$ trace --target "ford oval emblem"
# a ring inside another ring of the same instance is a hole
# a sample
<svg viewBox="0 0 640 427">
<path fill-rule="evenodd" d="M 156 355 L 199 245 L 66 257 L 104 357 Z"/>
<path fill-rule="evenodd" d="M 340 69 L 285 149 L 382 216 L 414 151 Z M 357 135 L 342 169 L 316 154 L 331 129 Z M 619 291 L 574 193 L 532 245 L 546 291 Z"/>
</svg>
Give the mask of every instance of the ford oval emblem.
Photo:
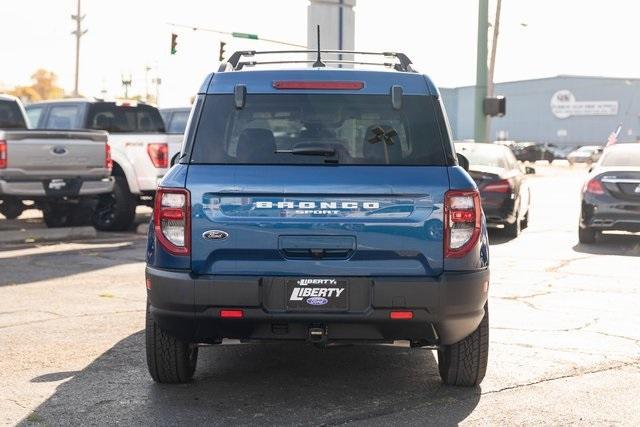
<svg viewBox="0 0 640 427">
<path fill-rule="evenodd" d="M 324 305 L 328 303 L 328 302 L 327 298 L 321 297 L 311 297 L 306 300 L 307 305 L 308 304 L 313 305 Z"/>
<path fill-rule="evenodd" d="M 224 231 L 218 230 L 211 230 L 204 232 L 202 235 L 203 238 L 209 240 L 223 240 L 227 238 L 228 237 L 228 233 Z"/>
<path fill-rule="evenodd" d="M 52 153 L 58 155 L 63 155 L 67 153 L 67 149 L 65 147 L 61 146 L 56 146 L 52 148 Z"/>
</svg>

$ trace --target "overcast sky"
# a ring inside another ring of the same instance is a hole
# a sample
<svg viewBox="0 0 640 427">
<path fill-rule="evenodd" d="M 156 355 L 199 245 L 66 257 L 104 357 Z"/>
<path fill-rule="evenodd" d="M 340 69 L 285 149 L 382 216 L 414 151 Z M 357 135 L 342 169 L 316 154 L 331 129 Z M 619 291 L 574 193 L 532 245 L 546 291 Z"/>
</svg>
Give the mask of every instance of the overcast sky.
<svg viewBox="0 0 640 427">
<path fill-rule="evenodd" d="M 228 52 L 238 49 L 261 49 L 278 47 L 269 43 L 229 38 L 209 33 L 170 28 L 166 23 L 174 22 L 229 31 L 252 32 L 264 37 L 306 45 L 306 22 L 307 0 L 83 0 L 84 25 L 90 30 L 83 38 L 80 91 L 84 94 L 99 96 L 103 89 L 110 95 L 121 95 L 121 73 L 132 73 L 134 93 L 145 93 L 145 64 L 155 68 L 149 74 L 149 79 L 159 73 L 163 80 L 160 92 L 161 106 L 185 105 L 195 92 L 206 74 L 217 68 L 218 42 L 226 40 Z M 640 2 L 635 0 L 504 0 L 496 70 L 496 82 L 568 74 L 640 77 L 640 56 L 637 45 L 640 16 Z M 439 86 L 448 87 L 474 84 L 475 78 L 477 0 L 356 0 L 356 49 L 404 51 Z M 0 5 L 0 87 L 29 83 L 29 76 L 38 68 L 50 69 L 60 76 L 60 85 L 70 92 L 73 88 L 75 41 L 70 33 L 74 28 L 70 16 L 75 10 L 76 0 L 1 0 Z M 179 34 L 177 55 L 169 55 L 171 31 Z"/>
</svg>

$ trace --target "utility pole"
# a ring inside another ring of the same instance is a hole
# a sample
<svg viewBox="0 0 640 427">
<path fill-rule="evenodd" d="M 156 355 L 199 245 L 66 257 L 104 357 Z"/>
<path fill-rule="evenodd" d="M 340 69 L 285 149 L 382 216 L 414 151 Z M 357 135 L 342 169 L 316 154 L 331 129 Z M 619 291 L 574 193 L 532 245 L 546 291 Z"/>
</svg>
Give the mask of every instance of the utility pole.
<svg viewBox="0 0 640 427">
<path fill-rule="evenodd" d="M 75 74 L 74 93 L 74 97 L 79 95 L 78 85 L 79 87 L 79 76 L 80 54 L 80 39 L 88 30 L 82 28 L 82 21 L 86 16 L 81 14 L 81 0 L 77 0 L 77 11 L 76 15 L 71 15 L 71 19 L 75 21 L 76 25 L 76 30 L 71 33 L 76 36 L 76 45 L 75 68 Z"/>
<path fill-rule="evenodd" d="M 502 0 L 497 0 L 495 17 L 493 25 L 493 32 L 491 53 L 489 63 L 489 68 L 487 84 L 487 97 L 494 97 L 494 75 L 499 31 L 501 7 Z M 489 141 L 490 131 L 491 133 L 491 117 L 487 115 L 485 128 L 486 128 L 485 140 Z"/>
<path fill-rule="evenodd" d="M 487 123 L 484 111 L 483 104 L 487 94 L 487 67 L 488 45 L 488 0 L 479 0 L 478 26 L 477 41 L 477 64 L 474 111 L 475 111 L 474 122 L 474 138 L 475 142 L 486 142 Z"/>
<path fill-rule="evenodd" d="M 149 98 L 150 94 L 149 91 L 149 87 L 148 74 L 152 67 L 148 65 L 146 65 L 144 69 L 145 69 L 145 102 L 149 102 Z"/>
</svg>

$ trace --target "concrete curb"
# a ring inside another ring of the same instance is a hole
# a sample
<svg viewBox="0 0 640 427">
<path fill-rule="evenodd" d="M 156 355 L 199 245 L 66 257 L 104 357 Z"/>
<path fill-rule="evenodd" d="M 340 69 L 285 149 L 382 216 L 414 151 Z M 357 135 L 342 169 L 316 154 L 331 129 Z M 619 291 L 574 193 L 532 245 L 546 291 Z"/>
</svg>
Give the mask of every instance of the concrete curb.
<svg viewBox="0 0 640 427">
<path fill-rule="evenodd" d="M 42 241 L 51 241 L 77 239 L 95 238 L 97 235 L 96 229 L 87 225 L 82 227 L 45 228 L 14 230 L 0 231 L 0 243 L 18 243 Z"/>
</svg>

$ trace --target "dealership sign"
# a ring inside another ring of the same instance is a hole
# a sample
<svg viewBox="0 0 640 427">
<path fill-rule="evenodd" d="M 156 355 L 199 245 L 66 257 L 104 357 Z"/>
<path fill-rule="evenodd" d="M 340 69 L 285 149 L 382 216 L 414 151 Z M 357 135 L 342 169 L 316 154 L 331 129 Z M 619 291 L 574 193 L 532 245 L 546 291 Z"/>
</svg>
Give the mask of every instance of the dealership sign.
<svg viewBox="0 0 640 427">
<path fill-rule="evenodd" d="M 564 119 L 573 116 L 618 115 L 618 101 L 576 101 L 575 96 L 568 90 L 561 90 L 554 93 L 550 102 L 551 111 L 558 119 Z"/>
</svg>

